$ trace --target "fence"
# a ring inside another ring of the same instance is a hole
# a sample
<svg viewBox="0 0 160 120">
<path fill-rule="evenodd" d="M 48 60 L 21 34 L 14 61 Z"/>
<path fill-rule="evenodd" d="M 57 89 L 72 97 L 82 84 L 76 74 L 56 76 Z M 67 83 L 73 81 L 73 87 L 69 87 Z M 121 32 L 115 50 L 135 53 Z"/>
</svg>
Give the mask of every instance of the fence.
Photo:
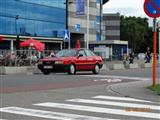
<svg viewBox="0 0 160 120">
<path fill-rule="evenodd" d="M 42 52 L 39 52 L 35 50 L 11 50 L 13 51 L 9 50 L 0 50 L 0 66 L 26 66 L 35 65 L 37 63 L 38 59 L 49 56 L 52 51 L 53 50 L 46 50 Z M 58 51 L 53 51 L 56 52 Z"/>
</svg>

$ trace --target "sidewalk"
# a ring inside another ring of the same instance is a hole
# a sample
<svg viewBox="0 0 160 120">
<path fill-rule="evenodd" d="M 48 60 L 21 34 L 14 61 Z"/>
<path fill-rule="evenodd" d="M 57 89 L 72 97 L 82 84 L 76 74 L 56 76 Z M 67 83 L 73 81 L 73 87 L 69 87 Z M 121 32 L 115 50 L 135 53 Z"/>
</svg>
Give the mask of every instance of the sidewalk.
<svg viewBox="0 0 160 120">
<path fill-rule="evenodd" d="M 160 103 L 160 96 L 154 92 L 148 89 L 147 88 L 147 87 L 152 85 L 151 81 L 134 81 L 136 82 L 123 83 L 111 85 L 109 88 L 110 89 L 115 92 L 124 96 L 130 97 L 134 98 L 141 99 L 149 101 L 157 102 Z"/>
<path fill-rule="evenodd" d="M 124 67 L 120 69 L 126 69 L 126 68 L 123 63 L 123 60 L 113 60 L 111 61 L 104 61 L 103 64 L 102 70 L 108 70 L 106 71 L 111 70 L 112 70 L 110 67 L 116 64 Z M 135 59 L 134 62 L 134 64 L 129 64 L 134 66 L 135 64 L 135 68 L 142 68 L 143 65 L 144 67 L 145 61 L 146 60 L 141 60 Z M 157 67 L 160 67 L 160 63 L 158 60 L 157 63 Z M 152 67 L 152 63 L 148 63 L 151 65 L 148 67 Z M 128 66 L 129 65 L 128 60 L 126 65 Z M 128 67 L 127 69 L 129 69 Z"/>
</svg>

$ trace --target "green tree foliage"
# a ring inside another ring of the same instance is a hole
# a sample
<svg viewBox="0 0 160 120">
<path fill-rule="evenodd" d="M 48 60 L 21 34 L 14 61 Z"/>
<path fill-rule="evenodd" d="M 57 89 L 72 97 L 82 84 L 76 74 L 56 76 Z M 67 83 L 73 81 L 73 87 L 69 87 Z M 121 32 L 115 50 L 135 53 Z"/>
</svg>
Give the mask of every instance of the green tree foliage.
<svg viewBox="0 0 160 120">
<path fill-rule="evenodd" d="M 120 35 L 121 40 L 125 40 L 129 42 L 129 48 L 131 48 L 133 52 L 137 53 L 144 52 L 145 52 L 147 47 L 152 48 L 152 28 L 149 28 L 148 21 L 148 19 L 147 18 L 135 17 L 129 17 L 121 16 L 120 34 L 121 36 Z"/>
</svg>

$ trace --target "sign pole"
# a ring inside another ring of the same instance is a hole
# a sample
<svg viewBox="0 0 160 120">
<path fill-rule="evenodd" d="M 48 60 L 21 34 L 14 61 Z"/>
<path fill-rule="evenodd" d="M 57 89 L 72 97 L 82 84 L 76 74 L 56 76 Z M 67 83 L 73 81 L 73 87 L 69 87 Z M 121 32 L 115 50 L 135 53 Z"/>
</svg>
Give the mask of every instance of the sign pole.
<svg viewBox="0 0 160 120">
<path fill-rule="evenodd" d="M 90 28 L 89 23 L 89 18 L 90 20 L 89 15 L 89 6 L 90 2 L 91 1 L 87 0 L 87 33 L 86 46 L 87 50 L 89 47 L 89 26 Z"/>
<path fill-rule="evenodd" d="M 160 0 L 145 0 L 144 2 L 143 9 L 144 7 L 144 11 L 146 14 L 147 15 L 150 17 L 154 18 L 153 21 L 153 57 L 152 72 L 152 80 L 153 78 L 152 82 L 152 86 L 155 87 L 156 83 L 156 53 L 157 47 L 156 49 L 157 45 L 156 47 L 157 41 L 157 29 L 156 18 L 160 17 Z"/>
<path fill-rule="evenodd" d="M 153 81 L 152 86 L 154 87 L 156 84 L 156 44 L 157 36 L 156 23 L 156 18 L 154 18 L 153 21 L 153 68 L 152 66 L 153 72 Z"/>
<path fill-rule="evenodd" d="M 160 22 L 159 20 L 158 25 L 159 37 L 159 65 L 160 63 Z"/>
</svg>

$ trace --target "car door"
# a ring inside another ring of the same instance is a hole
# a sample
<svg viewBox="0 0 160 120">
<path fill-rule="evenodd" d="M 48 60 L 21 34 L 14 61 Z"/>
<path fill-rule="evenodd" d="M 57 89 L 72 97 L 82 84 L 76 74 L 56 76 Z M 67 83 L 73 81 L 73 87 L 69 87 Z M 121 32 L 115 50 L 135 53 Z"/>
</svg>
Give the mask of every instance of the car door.
<svg viewBox="0 0 160 120">
<path fill-rule="evenodd" d="M 87 61 L 86 54 L 84 50 L 79 50 L 78 53 L 78 55 L 75 62 L 76 62 L 76 70 L 86 70 L 86 67 L 85 67 L 87 63 Z"/>
<path fill-rule="evenodd" d="M 90 51 L 91 50 L 85 50 L 87 57 L 87 66 L 85 66 L 89 69 L 93 69 L 95 65 L 96 61 L 94 56 L 93 55 Z"/>
</svg>

